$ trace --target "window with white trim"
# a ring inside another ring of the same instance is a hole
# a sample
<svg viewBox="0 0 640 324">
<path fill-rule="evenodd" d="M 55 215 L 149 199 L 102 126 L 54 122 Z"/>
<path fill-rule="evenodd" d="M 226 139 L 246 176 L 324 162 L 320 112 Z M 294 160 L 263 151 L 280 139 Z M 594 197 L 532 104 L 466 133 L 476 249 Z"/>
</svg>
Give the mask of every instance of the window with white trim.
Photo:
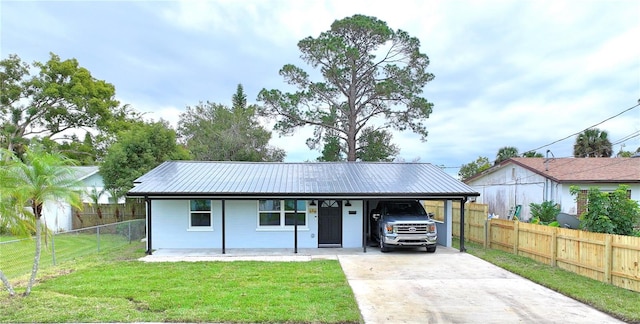
<svg viewBox="0 0 640 324">
<path fill-rule="evenodd" d="M 296 209 L 296 200 L 258 200 L 258 228 L 269 228 L 273 229 L 294 227 L 297 217 L 297 225 L 303 227 L 307 227 L 307 219 L 306 200 L 297 200 L 297 212 Z"/>
<path fill-rule="evenodd" d="M 190 230 L 213 230 L 212 219 L 212 215 L 211 200 L 203 199 L 196 199 L 194 200 L 190 200 L 189 227 Z"/>
</svg>

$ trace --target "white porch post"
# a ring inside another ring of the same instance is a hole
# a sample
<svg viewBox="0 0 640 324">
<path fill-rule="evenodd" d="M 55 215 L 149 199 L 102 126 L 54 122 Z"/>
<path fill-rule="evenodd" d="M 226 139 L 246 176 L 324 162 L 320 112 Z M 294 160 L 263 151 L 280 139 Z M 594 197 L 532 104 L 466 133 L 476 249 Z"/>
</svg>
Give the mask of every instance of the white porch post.
<svg viewBox="0 0 640 324">
<path fill-rule="evenodd" d="M 441 245 L 448 247 L 452 247 L 452 217 L 453 219 L 452 210 L 452 200 L 444 200 L 444 217 L 445 233 L 438 233 L 438 240 Z M 444 240 L 440 240 L 441 235 L 444 235 Z"/>
</svg>

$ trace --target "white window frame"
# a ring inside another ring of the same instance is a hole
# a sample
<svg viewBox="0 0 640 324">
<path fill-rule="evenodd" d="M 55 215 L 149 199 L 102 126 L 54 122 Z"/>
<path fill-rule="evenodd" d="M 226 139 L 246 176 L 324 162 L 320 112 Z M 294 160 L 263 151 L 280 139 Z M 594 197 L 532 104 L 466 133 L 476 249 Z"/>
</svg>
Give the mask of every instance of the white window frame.
<svg viewBox="0 0 640 324">
<path fill-rule="evenodd" d="M 209 231 L 214 231 L 213 224 L 213 202 L 208 199 L 190 199 L 188 205 L 188 227 L 187 231 L 194 231 L 198 232 Z M 208 226 L 192 226 L 192 213 L 203 214 L 209 213 L 210 225 Z M 209 211 L 192 210 L 191 205 L 194 200 L 209 200 Z"/>
<path fill-rule="evenodd" d="M 296 200 L 295 199 L 261 199 L 256 201 L 257 217 L 257 231 L 293 231 L 296 225 L 285 225 L 286 215 L 288 213 L 293 213 L 295 210 L 285 210 L 285 200 Z M 260 225 L 260 214 L 265 212 L 280 213 L 280 225 Z M 297 201 L 305 201 L 305 208 L 301 210 L 297 210 L 297 214 L 304 214 L 305 223 L 304 225 L 298 224 L 298 231 L 308 231 L 309 218 L 308 207 L 308 201 L 301 199 L 297 199 Z M 280 201 L 281 210 L 260 210 L 260 202 L 263 201 L 268 201 L 266 200 Z"/>
</svg>

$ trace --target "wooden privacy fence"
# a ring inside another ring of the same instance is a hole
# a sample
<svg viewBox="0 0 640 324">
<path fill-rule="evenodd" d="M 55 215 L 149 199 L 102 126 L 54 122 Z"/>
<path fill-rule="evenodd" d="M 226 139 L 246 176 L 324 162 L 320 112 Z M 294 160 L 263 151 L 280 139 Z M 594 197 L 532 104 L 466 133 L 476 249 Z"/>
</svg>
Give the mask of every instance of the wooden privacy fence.
<svg viewBox="0 0 640 324">
<path fill-rule="evenodd" d="M 465 239 L 482 244 L 487 248 L 498 249 L 519 255 L 581 275 L 627 289 L 640 292 L 640 237 L 606 234 L 534 224 L 502 219 L 488 219 L 487 205 L 471 203 L 465 203 Z M 444 201 L 424 201 L 425 210 L 434 214 L 436 220 L 444 220 Z M 454 201 L 452 206 L 453 220 L 453 235 L 459 237 L 460 221 L 460 204 Z"/>
<path fill-rule="evenodd" d="M 485 224 L 488 214 L 488 205 L 468 202 L 464 204 L 465 210 L 465 239 L 481 244 L 484 244 L 485 234 Z M 424 201 L 423 204 L 427 212 L 434 214 L 434 219 L 441 221 L 444 221 L 444 201 Z M 453 216 L 452 221 L 452 235 L 460 237 L 460 203 L 457 201 L 453 201 L 452 208 L 452 212 Z"/>
<path fill-rule="evenodd" d="M 99 204 L 97 205 L 84 203 L 82 209 L 72 208 L 72 228 L 77 229 L 125 221 L 129 220 L 145 218 L 145 203 L 141 200 L 127 200 L 127 202 L 123 204 Z M 116 209 L 119 211 L 117 216 Z M 100 213 L 97 212 L 99 208 Z"/>
<path fill-rule="evenodd" d="M 500 219 L 491 219 L 487 224 L 487 239 L 484 243 L 486 247 L 498 249 L 520 255 L 594 279 L 628 289 L 640 292 L 640 237 L 636 237 L 588 232 L 579 230 L 567 229 Z"/>
</svg>

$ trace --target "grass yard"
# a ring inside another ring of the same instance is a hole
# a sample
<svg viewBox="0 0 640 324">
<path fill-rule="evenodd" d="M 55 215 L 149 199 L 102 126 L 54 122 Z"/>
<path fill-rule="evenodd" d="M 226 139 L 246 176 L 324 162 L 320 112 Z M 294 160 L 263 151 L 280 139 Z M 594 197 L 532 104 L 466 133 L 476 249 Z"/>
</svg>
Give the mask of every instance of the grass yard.
<svg viewBox="0 0 640 324">
<path fill-rule="evenodd" d="M 485 249 L 480 245 L 465 241 L 467 252 L 480 258 L 546 287 L 556 291 L 630 323 L 640 323 L 640 293 L 621 288 L 582 276 L 562 269 L 537 262 L 528 258 L 493 249 Z M 454 240 L 454 246 L 459 247 L 458 241 Z M 550 305 L 539 305 L 543 307 L 553 307 Z"/>
<path fill-rule="evenodd" d="M 40 269 L 45 269 L 53 266 L 52 244 L 54 241 L 55 247 L 56 264 L 77 259 L 91 254 L 95 254 L 98 250 L 98 240 L 96 234 L 57 234 L 53 239 L 49 238 L 45 241 L 44 236 L 42 240 L 42 252 L 40 260 Z M 9 279 L 13 279 L 30 274 L 31 269 L 35 252 L 35 239 L 23 239 L 16 242 L 12 242 L 0 244 L 0 268 Z M 99 246 L 100 250 L 108 250 L 125 245 L 129 244 L 128 239 L 122 235 L 108 234 L 100 234 Z M 4 242 L 17 239 L 12 237 L 4 236 L 0 238 L 0 242 Z"/>
<path fill-rule="evenodd" d="M 141 245 L 133 244 L 125 248 L 89 257 L 66 266 L 56 267 L 39 277 L 49 277 L 35 286 L 30 297 L 9 298 L 7 294 L 0 294 L 0 322 L 224 322 L 357 323 L 362 320 L 353 294 L 337 261 L 287 262 L 204 262 L 148 263 L 124 260 L 142 256 L 143 250 Z"/>
</svg>

